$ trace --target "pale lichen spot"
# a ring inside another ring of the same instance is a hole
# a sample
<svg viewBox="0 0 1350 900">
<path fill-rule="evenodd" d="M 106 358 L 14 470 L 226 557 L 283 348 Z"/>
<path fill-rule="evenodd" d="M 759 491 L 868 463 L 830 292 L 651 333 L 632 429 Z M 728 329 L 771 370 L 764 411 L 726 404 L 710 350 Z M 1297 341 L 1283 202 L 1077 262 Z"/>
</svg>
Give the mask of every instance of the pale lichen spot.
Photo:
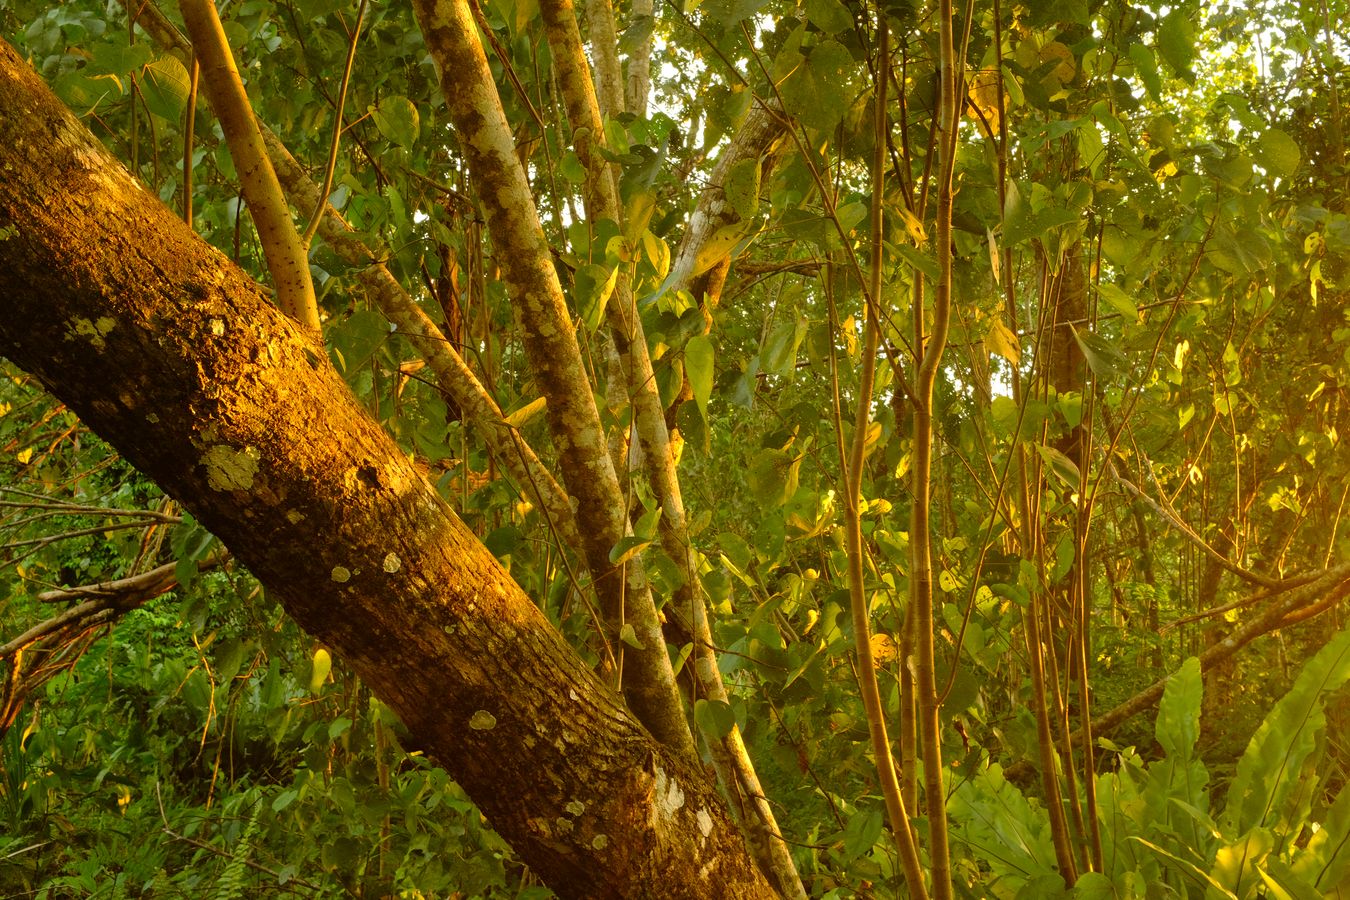
<svg viewBox="0 0 1350 900">
<path fill-rule="evenodd" d="M 209 320 L 210 331 L 216 337 L 223 336 L 226 330 L 225 322 L 221 319 L 213 318 Z"/>
<path fill-rule="evenodd" d="M 305 515 L 297 510 L 288 510 L 286 513 L 286 518 L 289 523 L 294 525 L 298 524 L 306 518 Z"/>
<path fill-rule="evenodd" d="M 580 697 L 574 688 L 569 688 L 569 699 L 575 702 L 579 702 L 581 698 Z"/>
<path fill-rule="evenodd" d="M 160 420 L 157 414 L 150 412 L 152 413 L 147 413 L 145 417 L 147 422 L 151 424 L 158 424 Z"/>
<path fill-rule="evenodd" d="M 672 817 L 684 805 L 685 795 L 676 781 L 668 777 L 666 772 L 658 766 L 655 771 L 655 798 L 659 812 L 667 819 Z"/>
<path fill-rule="evenodd" d="M 608 836 L 604 834 L 598 834 L 593 837 L 591 844 L 592 848 L 596 850 L 602 850 L 607 847 L 609 840 Z"/>
<path fill-rule="evenodd" d="M 558 817 L 555 822 L 555 826 L 558 834 L 569 834 L 573 829 L 573 822 L 565 817 Z"/>
<path fill-rule="evenodd" d="M 203 462 L 206 467 L 209 486 L 216 490 L 249 490 L 253 485 L 254 477 L 258 470 L 259 451 L 251 446 L 239 449 L 225 445 L 213 445 L 203 454 Z"/>
<path fill-rule="evenodd" d="M 401 562 L 398 556 L 394 553 L 390 551 L 384 558 L 382 565 L 385 572 L 391 574 L 397 572 L 401 567 Z"/>
<path fill-rule="evenodd" d="M 566 804 L 565 809 L 571 816 L 579 816 L 585 811 L 585 803 L 579 800 L 572 800 Z"/>
<path fill-rule="evenodd" d="M 479 710 L 474 713 L 470 719 L 469 724 L 471 729 L 481 731 L 490 730 L 496 727 L 497 722 L 496 718 L 492 714 L 485 710 Z"/>
<path fill-rule="evenodd" d="M 335 566 L 331 571 L 331 580 L 337 583 L 346 583 L 351 579 L 352 575 L 351 571 L 345 567 L 341 566 Z"/>
<path fill-rule="evenodd" d="M 696 820 L 698 828 L 703 837 L 706 838 L 710 835 L 713 827 L 713 821 L 711 816 L 705 808 L 700 808 L 696 815 Z"/>
<path fill-rule="evenodd" d="M 77 316 L 69 320 L 65 340 L 87 339 L 94 348 L 101 350 L 107 346 L 104 338 L 116 327 L 116 320 L 110 317 L 103 316 L 93 321 L 86 318 Z"/>
</svg>

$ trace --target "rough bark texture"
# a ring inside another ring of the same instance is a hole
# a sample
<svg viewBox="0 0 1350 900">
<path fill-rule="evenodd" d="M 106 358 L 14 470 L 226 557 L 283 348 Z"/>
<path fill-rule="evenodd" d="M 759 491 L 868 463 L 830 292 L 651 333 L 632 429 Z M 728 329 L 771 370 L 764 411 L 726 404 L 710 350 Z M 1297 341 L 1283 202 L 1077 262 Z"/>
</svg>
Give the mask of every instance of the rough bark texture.
<svg viewBox="0 0 1350 900">
<path fill-rule="evenodd" d="M 341 654 L 407 724 L 413 739 L 449 769 L 528 864 L 562 895 L 574 897 L 771 897 L 720 800 L 699 770 L 651 738 L 612 692 L 598 681 L 361 406 L 302 330 L 271 307 L 255 284 L 134 183 L 7 45 L 0 46 L 0 321 L 0 352 L 40 378 L 89 425 L 201 519 L 276 594 L 303 627 Z"/>
<path fill-rule="evenodd" d="M 420 353 L 461 414 L 524 493 L 540 505 L 565 544 L 579 550 L 581 546 L 567 494 L 516 429 L 509 425 L 497 404 L 452 343 L 411 298 L 380 259 L 392 254 L 373 252 L 332 205 L 325 205 L 319 233 L 332 250 L 357 270 L 357 279 L 371 300 Z M 299 209 L 314 209 L 319 201 L 320 189 L 280 140 L 264 123 L 258 123 L 266 153 L 289 200 Z M 178 30 L 154 7 L 139 8 L 135 0 L 120 0 L 125 7 L 138 9 L 137 23 L 164 49 L 191 65 L 191 47 Z"/>
<path fill-rule="evenodd" d="M 447 104 L 483 208 L 505 284 L 516 310 L 525 352 L 540 390 L 547 399 L 550 430 L 558 450 L 564 484 L 574 501 L 588 565 L 605 613 L 612 645 L 620 648 L 620 627 L 631 624 L 637 645 L 626 647 L 622 685 L 630 706 L 659 739 L 693 759 L 696 755 L 650 590 L 640 565 L 616 569 L 608 555 L 628 531 L 626 510 L 572 324 L 537 212 L 470 10 L 465 0 L 415 0 L 414 8 L 440 77 Z"/>
<path fill-rule="evenodd" d="M 662 549 L 683 571 L 686 577 L 665 609 L 680 644 L 694 644 L 693 672 L 697 698 L 728 702 L 698 575 L 698 563 L 689 538 L 688 525 L 665 416 L 644 333 L 627 272 L 621 272 L 606 311 L 612 340 L 626 385 L 645 473 L 662 512 L 658 527 Z M 603 135 L 601 109 L 622 99 L 616 95 L 619 79 L 615 72 L 605 73 L 606 54 L 599 49 L 599 41 L 613 36 L 612 9 L 605 0 L 592 0 L 589 6 L 598 84 L 609 89 L 611 96 L 593 91 L 572 0 L 543 0 L 540 7 L 578 153 L 587 167 L 585 206 L 590 221 L 608 218 L 622 224 L 619 198 L 595 137 Z M 741 820 L 754 855 L 785 896 L 805 899 L 805 890 L 738 727 L 720 735 L 705 729 L 703 736 L 719 776 L 731 796 L 747 798 Z"/>
</svg>

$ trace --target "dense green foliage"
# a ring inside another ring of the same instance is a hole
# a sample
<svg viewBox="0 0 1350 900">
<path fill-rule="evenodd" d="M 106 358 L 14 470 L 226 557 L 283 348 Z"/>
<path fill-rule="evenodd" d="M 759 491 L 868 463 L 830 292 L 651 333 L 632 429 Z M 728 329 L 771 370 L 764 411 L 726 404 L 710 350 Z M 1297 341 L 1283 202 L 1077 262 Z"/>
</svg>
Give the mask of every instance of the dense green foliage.
<svg viewBox="0 0 1350 900">
<path fill-rule="evenodd" d="M 959 19 L 969 91 L 957 150 L 952 339 L 936 385 L 933 502 L 937 675 L 958 897 L 1350 897 L 1350 725 L 1348 616 L 1338 601 L 1301 616 L 1201 673 L 1196 657 L 1221 647 L 1302 577 L 1350 562 L 1350 536 L 1338 529 L 1350 492 L 1350 461 L 1338 438 L 1350 429 L 1350 176 L 1340 98 L 1350 85 L 1344 2 L 971 4 Z M 532 0 L 493 0 L 481 7 L 500 87 L 602 398 L 607 377 L 599 309 L 620 266 L 633 275 L 661 391 L 684 440 L 680 473 L 732 703 L 691 710 L 712 732 L 740 725 L 809 891 L 827 897 L 904 894 L 858 697 L 842 529 L 839 444 L 850 440 L 860 364 L 876 49 L 874 9 L 836 0 L 710 0 L 658 6 L 654 18 L 618 7 L 623 56 L 654 37 L 653 111 L 606 123 L 631 228 L 583 220 L 578 194 L 585 172 L 572 149 Z M 171 525 L 96 511 L 177 509 L 19 372 L 6 372 L 0 426 L 0 645 L 53 614 L 36 594 L 176 565 L 179 587 L 107 622 L 60 631 L 5 663 L 11 689 L 34 685 L 0 735 L 0 895 L 115 896 L 547 896 L 444 773 L 401 742 L 399 723 L 238 568 L 196 570 L 220 550 L 189 518 Z M 457 344 L 505 411 L 522 409 L 537 397 L 421 36 L 407 4 L 372 4 L 359 39 L 332 202 Z M 886 5 L 895 44 L 886 218 L 884 350 L 862 494 L 874 646 L 890 720 L 903 718 L 912 458 L 910 308 L 939 272 L 932 236 L 934 8 L 907 0 Z M 355 272 L 318 241 L 311 256 L 333 364 L 583 655 L 596 656 L 586 583 L 522 488 L 506 479 L 404 341 L 362 295 Z M 71 107 L 168 205 L 181 210 L 187 71 L 109 1 L 0 0 L 0 28 Z M 223 14 L 259 118 L 321 176 L 356 4 L 331 0 L 235 0 Z M 1058 870 L 1042 782 L 1026 771 L 1041 758 L 1025 624 L 1033 615 L 1046 626 L 1046 712 L 1057 740 L 1173 672 L 1158 709 L 1093 737 L 1095 799 L 1086 799 L 1081 743 L 1067 756 L 1064 803 L 1084 861 L 1094 813 L 1106 863 L 1068 887 Z M 738 216 L 699 258 L 703 269 L 734 250 L 727 287 L 713 300 L 672 289 L 667 276 L 700 187 L 756 97 L 778 101 L 793 127 L 723 186 Z M 203 106 L 192 146 L 195 229 L 261 279 L 266 271 L 223 142 Z M 634 530 L 659 594 L 669 596 L 681 574 L 652 541 L 658 504 L 633 477 Z M 521 437 L 548 456 L 543 418 L 520 417 Z M 621 401 L 606 409 L 608 427 L 624 432 L 630 415 Z"/>
</svg>

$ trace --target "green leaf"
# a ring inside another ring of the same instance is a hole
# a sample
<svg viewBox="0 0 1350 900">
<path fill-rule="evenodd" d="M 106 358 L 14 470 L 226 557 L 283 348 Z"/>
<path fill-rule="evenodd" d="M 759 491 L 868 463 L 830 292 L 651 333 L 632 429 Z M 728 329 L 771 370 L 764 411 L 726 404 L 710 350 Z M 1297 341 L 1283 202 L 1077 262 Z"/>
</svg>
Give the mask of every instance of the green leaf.
<svg viewBox="0 0 1350 900">
<path fill-rule="evenodd" d="M 733 710 L 726 701 L 700 699 L 695 702 L 695 720 L 702 732 L 712 740 L 720 740 L 730 734 L 736 724 Z"/>
<path fill-rule="evenodd" d="M 123 43 L 100 43 L 93 49 L 90 63 L 83 71 L 89 75 L 108 74 L 123 76 L 138 70 L 152 61 L 154 54 L 153 45 L 146 41 L 130 45 Z"/>
<path fill-rule="evenodd" d="M 327 731 L 329 740 L 333 741 L 349 730 L 353 723 L 351 719 L 344 716 L 340 716 L 332 721 L 329 725 Z"/>
<path fill-rule="evenodd" d="M 408 98 L 400 95 L 389 95 L 381 99 L 377 108 L 371 109 L 371 117 L 382 136 L 401 147 L 409 149 L 415 144 L 420 132 L 420 120 L 417 108 Z"/>
<path fill-rule="evenodd" d="M 651 536 L 629 535 L 620 539 L 609 552 L 609 561 L 614 565 L 620 565 L 626 562 L 639 553 L 652 542 Z"/>
<path fill-rule="evenodd" d="M 568 150 L 563 156 L 560 162 L 559 169 L 565 180 L 574 185 L 583 185 L 588 177 L 585 167 L 574 150 Z"/>
<path fill-rule="evenodd" d="M 1236 841 L 1220 848 L 1215 855 L 1215 861 L 1210 873 L 1213 881 L 1236 896 L 1244 897 L 1249 896 L 1250 890 L 1258 880 L 1255 870 L 1265 862 L 1276 843 L 1270 830 L 1265 828 L 1255 828 Z"/>
<path fill-rule="evenodd" d="M 1188 760 L 1192 755 L 1199 729 L 1203 685 L 1199 660 L 1192 656 L 1168 679 L 1155 724 L 1155 737 L 1168 757 Z"/>
<path fill-rule="evenodd" d="M 805 0 L 804 6 L 808 21 L 826 34 L 833 34 L 853 28 L 854 20 L 848 9 L 837 0 Z"/>
<path fill-rule="evenodd" d="M 654 17 L 650 15 L 637 15 L 632 17 L 631 22 L 620 37 L 618 41 L 618 49 L 620 53 L 630 56 L 645 44 L 649 42 L 654 28 Z"/>
<path fill-rule="evenodd" d="M 765 448 L 754 454 L 746 471 L 748 487 L 755 498 L 761 505 L 772 507 L 780 506 L 789 499 L 796 491 L 800 458 L 784 450 Z"/>
<path fill-rule="evenodd" d="M 1329 894 L 1334 887 L 1350 876 L 1350 788 L 1342 786 L 1336 799 L 1322 819 L 1322 827 L 1310 837 L 1306 847 L 1295 858 L 1292 866 L 1294 874 L 1313 887 Z"/>
<path fill-rule="evenodd" d="M 1152 50 L 1147 46 L 1136 41 L 1131 43 L 1129 50 L 1129 55 L 1135 66 L 1136 73 L 1145 87 L 1151 98 L 1157 101 L 1161 101 L 1162 85 L 1157 68 L 1157 62 Z"/>
<path fill-rule="evenodd" d="M 864 812 L 858 812 L 849 818 L 845 826 L 843 845 L 845 860 L 856 860 L 870 852 L 880 837 L 883 829 L 883 815 L 881 809 L 871 808 Z"/>
<path fill-rule="evenodd" d="M 1135 835 L 1131 835 L 1126 839 L 1136 842 L 1151 851 L 1168 867 L 1180 872 L 1186 877 L 1206 884 L 1223 900 L 1238 900 L 1237 896 L 1217 882 L 1210 874 L 1205 872 L 1189 861 L 1149 841 Z M 1207 893 L 1206 897 L 1212 896 Z"/>
<path fill-rule="evenodd" d="M 1138 309 L 1131 297 L 1119 287 L 1108 282 L 1102 282 L 1097 285 L 1099 297 L 1130 323 L 1136 323 L 1139 319 Z"/>
<path fill-rule="evenodd" d="M 1053 475 L 1071 491 L 1076 491 L 1080 488 L 1081 478 L 1079 467 L 1064 453 L 1053 447 L 1041 444 L 1036 446 L 1038 453 Z"/>
<path fill-rule="evenodd" d="M 798 118 L 806 127 L 822 131 L 830 131 L 839 123 L 850 105 L 849 78 L 855 66 L 852 56 L 842 44 L 832 40 L 827 40 L 809 49 L 809 54 L 796 51 L 798 60 L 792 61 L 791 72 L 781 84 L 780 91 L 786 112 Z M 790 53 L 795 51 L 785 48 Z"/>
<path fill-rule="evenodd" d="M 1273 174 L 1284 177 L 1292 175 L 1298 168 L 1301 161 L 1301 151 L 1296 141 L 1285 132 L 1277 128 L 1269 128 L 1262 135 L 1255 149 L 1257 159 L 1263 167 Z"/>
<path fill-rule="evenodd" d="M 1194 45 L 1195 27 L 1191 13 L 1183 8 L 1177 8 L 1164 19 L 1156 34 L 1157 46 L 1161 56 L 1178 76 L 1189 81 L 1194 79 L 1189 67 L 1195 55 Z"/>
<path fill-rule="evenodd" d="M 1284 806 L 1301 781 L 1305 765 L 1316 748 L 1326 725 L 1324 706 L 1328 696 L 1350 681 L 1350 630 L 1345 630 L 1329 642 L 1303 668 L 1290 691 L 1280 700 L 1258 729 L 1238 763 L 1236 773 L 1229 789 L 1227 804 L 1219 822 L 1224 835 L 1236 836 L 1271 823 L 1282 814 Z"/>
<path fill-rule="evenodd" d="M 689 380 L 692 392 L 701 414 L 706 418 L 708 405 L 714 381 L 714 349 L 708 335 L 696 335 L 687 342 L 684 353 L 686 376 Z"/>
<path fill-rule="evenodd" d="M 181 116 L 190 92 L 190 77 L 184 65 L 175 57 L 166 55 L 146 65 L 142 71 L 141 90 L 145 103 L 151 112 L 169 121 L 177 121 Z"/>
<path fill-rule="evenodd" d="M 1071 324 L 1070 329 L 1089 367 L 1100 380 L 1108 381 L 1128 368 L 1128 361 L 1113 345 L 1098 333 L 1089 331 L 1080 331 Z"/>
<path fill-rule="evenodd" d="M 588 333 L 594 333 L 602 322 L 607 304 L 617 283 L 618 267 L 608 268 L 591 262 L 578 268 L 574 278 L 574 299 L 577 310 Z"/>
<path fill-rule="evenodd" d="M 787 376 L 794 373 L 798 349 L 806 334 L 808 322 L 804 316 L 779 321 L 771 331 L 761 348 L 760 355 L 760 370 L 767 374 L 782 376 Z"/>
<path fill-rule="evenodd" d="M 620 640 L 625 644 L 635 649 L 645 649 L 644 646 L 637 637 L 634 627 L 631 623 L 626 623 L 621 627 L 620 634 Z"/>
<path fill-rule="evenodd" d="M 907 244 L 901 244 L 892 248 L 908 263 L 916 270 L 934 281 L 938 280 L 940 273 L 940 267 L 938 261 L 934 255 Z"/>
<path fill-rule="evenodd" d="M 737 160 L 730 168 L 723 186 L 727 203 L 735 213 L 743 219 L 752 219 L 758 211 L 761 174 L 761 160 L 757 158 Z"/>
</svg>

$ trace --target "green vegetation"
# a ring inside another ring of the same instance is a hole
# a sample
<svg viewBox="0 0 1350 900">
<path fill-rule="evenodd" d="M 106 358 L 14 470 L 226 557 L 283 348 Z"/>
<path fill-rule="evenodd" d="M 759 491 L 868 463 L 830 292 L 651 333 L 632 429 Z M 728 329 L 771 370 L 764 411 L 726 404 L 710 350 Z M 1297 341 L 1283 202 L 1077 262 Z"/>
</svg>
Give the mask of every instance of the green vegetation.
<svg viewBox="0 0 1350 900">
<path fill-rule="evenodd" d="M 535 268 L 558 279 L 577 331 L 586 394 L 594 396 L 631 531 L 607 551 L 630 610 L 644 574 L 661 615 L 686 719 L 769 881 L 791 896 L 784 857 L 811 897 L 1350 898 L 1350 535 L 1340 530 L 1350 490 L 1350 171 L 1342 107 L 1350 82 L 1345 0 L 1100 3 L 787 0 L 590 1 L 578 14 L 603 135 L 592 132 L 556 26 L 573 12 L 557 0 L 469 3 L 548 247 Z M 277 598 L 193 518 L 18 367 L 0 372 L 0 897 L 549 897 L 576 889 L 542 880 L 344 660 L 298 628 Z M 494 207 L 518 201 L 484 180 L 440 85 L 457 70 L 424 41 L 418 17 L 435 3 L 233 0 L 220 13 L 254 111 L 353 230 L 325 222 L 307 250 L 329 363 L 586 663 L 632 697 L 643 633 L 606 606 L 602 572 L 581 544 L 601 531 L 560 448 L 577 444 L 553 416 L 562 391 L 531 343 L 538 331 Z M 191 72 L 175 4 L 131 2 L 0 0 L 0 33 L 145 186 L 260 283 L 270 275 L 225 139 Z M 266 491 L 256 455 L 202 438 L 203 462 L 217 491 Z M 68 337 L 103 353 L 118 320 L 73 321 Z M 277 164 L 300 234 L 317 213 Z M 665 425 L 642 414 L 653 383 Z"/>
</svg>

